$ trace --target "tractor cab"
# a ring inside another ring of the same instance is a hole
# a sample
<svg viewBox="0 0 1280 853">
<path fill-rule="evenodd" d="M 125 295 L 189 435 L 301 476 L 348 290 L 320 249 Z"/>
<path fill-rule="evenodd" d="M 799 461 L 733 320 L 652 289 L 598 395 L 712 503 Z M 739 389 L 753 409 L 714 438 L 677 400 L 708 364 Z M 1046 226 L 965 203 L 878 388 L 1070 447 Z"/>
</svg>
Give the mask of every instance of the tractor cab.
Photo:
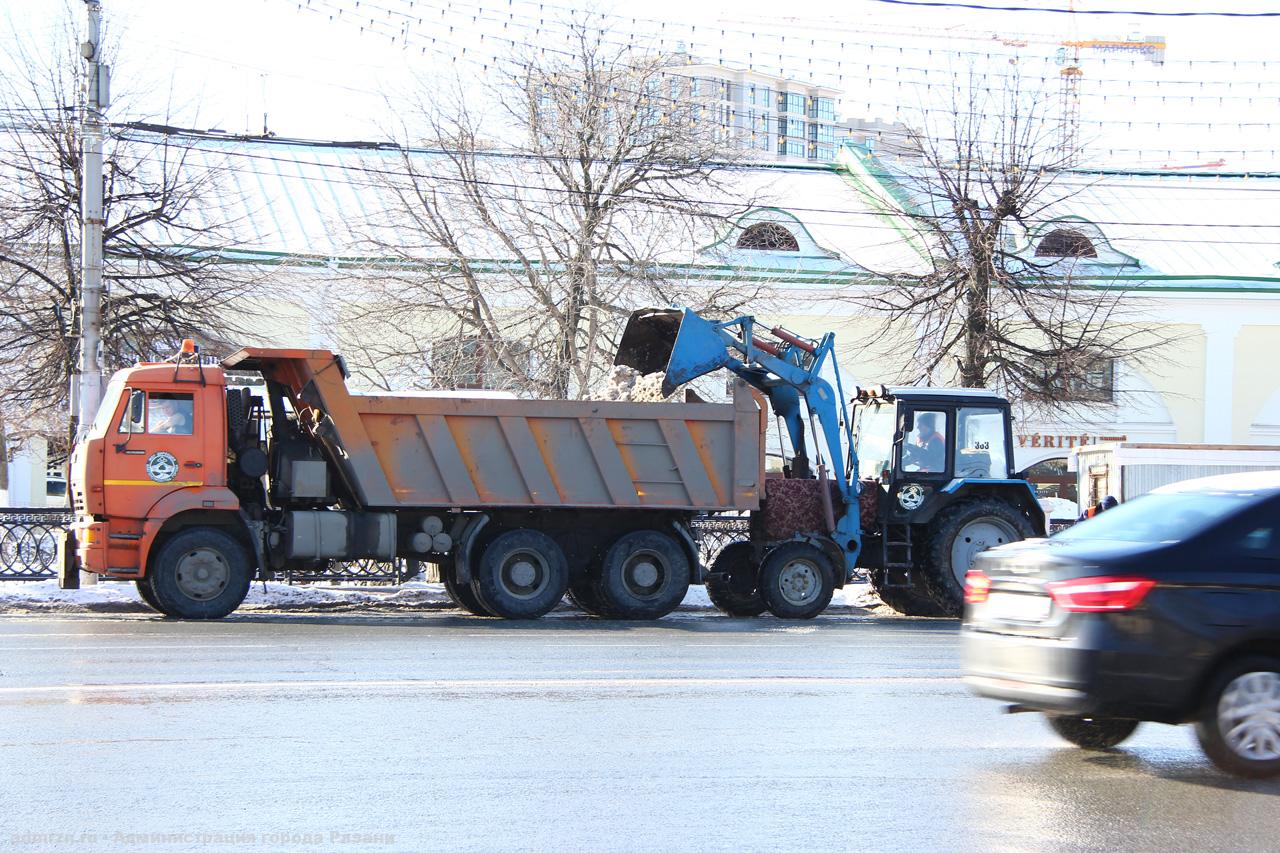
<svg viewBox="0 0 1280 853">
<path fill-rule="evenodd" d="M 897 494 L 907 483 L 935 489 L 957 480 L 1009 480 L 1012 473 L 1012 436 L 1009 404 L 1005 399 L 983 389 L 950 389 L 876 386 L 859 390 L 853 402 L 853 444 L 863 478 L 877 480 L 882 487 Z"/>
</svg>

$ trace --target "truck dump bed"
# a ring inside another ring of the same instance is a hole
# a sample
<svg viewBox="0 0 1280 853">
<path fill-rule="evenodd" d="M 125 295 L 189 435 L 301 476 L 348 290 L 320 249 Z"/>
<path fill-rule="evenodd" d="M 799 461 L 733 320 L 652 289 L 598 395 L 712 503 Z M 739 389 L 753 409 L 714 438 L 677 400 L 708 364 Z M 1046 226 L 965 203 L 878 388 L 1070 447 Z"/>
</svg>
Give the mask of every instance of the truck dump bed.
<svg viewBox="0 0 1280 853">
<path fill-rule="evenodd" d="M 763 413 L 745 383 L 736 383 L 733 404 L 653 403 L 353 395 L 347 389 L 340 360 L 327 350 L 243 348 L 222 363 L 229 368 L 260 371 L 266 379 L 288 387 L 301 423 L 320 441 L 345 484 L 366 508 L 453 507 L 603 508 L 614 507 L 719 511 L 758 509 L 763 483 Z"/>
</svg>

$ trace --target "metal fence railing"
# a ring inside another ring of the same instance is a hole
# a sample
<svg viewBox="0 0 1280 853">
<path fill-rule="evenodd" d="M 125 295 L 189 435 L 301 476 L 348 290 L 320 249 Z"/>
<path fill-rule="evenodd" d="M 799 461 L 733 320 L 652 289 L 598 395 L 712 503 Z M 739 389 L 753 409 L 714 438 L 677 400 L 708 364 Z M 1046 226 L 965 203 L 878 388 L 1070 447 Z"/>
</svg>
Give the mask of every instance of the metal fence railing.
<svg viewBox="0 0 1280 853">
<path fill-rule="evenodd" d="M 73 516 L 67 510 L 32 508 L 0 508 L 0 580 L 39 580 L 57 577 L 57 534 L 71 522 Z M 281 578 L 291 583 L 326 582 L 356 582 L 382 584 L 400 584 L 417 576 L 420 566 L 409 560 L 397 559 L 392 561 L 361 560 L 346 562 L 327 562 L 308 569 L 282 573 Z M 721 549 L 730 542 L 747 538 L 749 534 L 748 517 L 717 516 L 695 519 L 691 526 L 704 565 L 710 566 Z"/>
<path fill-rule="evenodd" d="M 68 510 L 37 508 L 0 508 L 0 580 L 43 580 L 57 577 L 57 534 L 71 522 L 72 516 Z"/>
<path fill-rule="evenodd" d="M 702 517 L 693 520 L 691 527 L 695 540 L 699 548 L 701 561 L 705 567 L 709 568 L 722 548 L 732 542 L 749 538 L 749 519 L 746 515 L 737 517 L 729 516 Z"/>
</svg>

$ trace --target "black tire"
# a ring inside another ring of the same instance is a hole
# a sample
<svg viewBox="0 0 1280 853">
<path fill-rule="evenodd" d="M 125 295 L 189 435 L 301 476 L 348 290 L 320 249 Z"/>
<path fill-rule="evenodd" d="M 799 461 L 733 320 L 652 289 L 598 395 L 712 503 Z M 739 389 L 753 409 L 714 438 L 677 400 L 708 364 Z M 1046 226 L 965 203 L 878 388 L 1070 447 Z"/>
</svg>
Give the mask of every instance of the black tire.
<svg viewBox="0 0 1280 853">
<path fill-rule="evenodd" d="M 1139 720 L 1118 718 L 1047 714 L 1046 718 L 1049 725 L 1060 737 L 1075 745 L 1084 749 L 1097 751 L 1111 749 L 1130 737 L 1139 725 Z"/>
<path fill-rule="evenodd" d="M 973 555 L 987 548 L 1037 535 L 1031 523 L 1018 509 L 998 499 L 987 497 L 962 501 L 941 511 L 929 527 L 924 563 L 919 573 L 922 589 L 937 605 L 945 616 L 959 617 L 963 612 L 964 577 L 971 566 Z M 966 552 L 953 559 L 957 551 Z"/>
<path fill-rule="evenodd" d="M 753 559 L 753 547 L 749 542 L 739 541 L 724 546 L 714 560 L 710 572 L 711 576 L 720 576 L 725 578 L 709 577 L 705 584 L 707 594 L 713 605 L 728 616 L 737 617 L 754 617 L 764 613 L 767 608 L 757 586 L 757 567 Z"/>
<path fill-rule="evenodd" d="M 769 611 L 775 616 L 785 619 L 810 619 L 822 612 L 829 605 L 834 589 L 834 571 L 827 556 L 814 546 L 799 542 L 791 542 L 777 546 L 765 555 L 758 574 L 760 594 Z"/>
<path fill-rule="evenodd" d="M 567 591 L 569 575 L 567 561 L 561 548 L 550 536 L 531 529 L 517 529 L 504 532 L 490 542 L 472 571 L 471 589 L 481 604 L 495 615 L 510 619 L 536 619 L 548 612 L 559 603 Z"/>
<path fill-rule="evenodd" d="M 198 620 L 223 618 L 242 603 L 248 592 L 252 575 L 249 557 L 244 548 L 233 536 L 217 528 L 198 527 L 181 531 L 163 543 L 152 559 L 149 571 L 152 591 L 161 612 L 177 618 Z"/>
<path fill-rule="evenodd" d="M 594 616 L 606 616 L 605 608 L 599 600 L 596 592 L 594 579 L 585 577 L 569 585 L 567 594 L 571 603 L 588 614 Z"/>
<path fill-rule="evenodd" d="M 135 581 L 135 586 L 140 596 L 148 606 L 160 613 L 164 613 L 159 603 L 151 586 L 151 574 L 146 577 Z"/>
<path fill-rule="evenodd" d="M 639 620 L 657 619 L 670 613 L 683 601 L 689 587 L 689 561 L 679 544 L 666 534 L 653 530 L 640 530 L 625 534 L 616 540 L 607 550 L 595 583 L 596 598 L 608 618 Z"/>
<path fill-rule="evenodd" d="M 885 570 L 872 570 L 870 574 L 871 585 L 882 602 L 903 615 L 922 617 L 945 617 L 949 615 L 932 597 L 928 592 L 915 586 L 888 585 Z"/>
<path fill-rule="evenodd" d="M 1250 656 L 1227 663 L 1213 678 L 1206 694 L 1203 708 L 1195 725 L 1196 736 L 1206 756 L 1220 769 L 1235 775 L 1252 778 L 1267 778 L 1280 775 L 1280 708 L 1280 659 L 1264 656 Z M 1247 708 L 1253 712 L 1246 716 L 1241 712 Z"/>
<path fill-rule="evenodd" d="M 447 566 L 442 572 L 443 582 L 446 592 L 456 605 L 472 615 L 484 617 L 492 617 L 496 615 L 482 604 L 474 593 L 469 584 L 459 584 L 455 579 L 454 572 Z"/>
</svg>

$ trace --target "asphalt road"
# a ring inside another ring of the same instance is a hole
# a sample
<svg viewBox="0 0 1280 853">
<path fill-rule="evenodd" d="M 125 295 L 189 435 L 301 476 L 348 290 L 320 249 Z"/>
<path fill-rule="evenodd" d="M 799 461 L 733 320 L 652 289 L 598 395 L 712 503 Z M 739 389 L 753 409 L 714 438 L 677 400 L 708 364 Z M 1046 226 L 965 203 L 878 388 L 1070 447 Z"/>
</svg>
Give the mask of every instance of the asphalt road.
<svg viewBox="0 0 1280 853">
<path fill-rule="evenodd" d="M 997 704 L 968 696 L 959 681 L 956 627 L 950 622 L 832 615 L 807 624 L 690 615 L 638 626 L 561 616 L 523 625 L 433 613 L 415 617 L 239 616 L 213 624 L 172 623 L 140 616 L 0 617 L 0 847 L 11 850 L 183 849 L 500 850 L 1209 850 L 1276 849 L 1280 835 L 1280 783 L 1239 782 L 1208 767 L 1186 729 L 1147 725 L 1119 751 L 1089 755 L 1064 745 L 1033 715 L 1003 716 Z"/>
</svg>

